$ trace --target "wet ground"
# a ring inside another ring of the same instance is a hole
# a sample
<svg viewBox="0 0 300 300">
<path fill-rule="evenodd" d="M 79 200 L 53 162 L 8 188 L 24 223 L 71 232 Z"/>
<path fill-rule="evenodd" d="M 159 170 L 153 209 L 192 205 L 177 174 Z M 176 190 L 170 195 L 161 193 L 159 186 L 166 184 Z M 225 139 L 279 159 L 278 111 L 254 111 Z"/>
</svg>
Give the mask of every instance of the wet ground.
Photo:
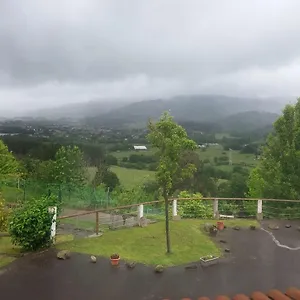
<svg viewBox="0 0 300 300">
<path fill-rule="evenodd" d="M 277 246 L 269 234 L 261 230 L 252 231 L 248 229 L 235 230 L 228 228 L 217 237 L 215 241 L 225 240 L 226 244 L 221 245 L 230 249 L 230 253 L 219 264 L 209 267 L 186 270 L 184 266 L 169 268 L 162 274 L 155 274 L 152 268 L 141 265 L 137 265 L 135 269 L 129 271 L 122 262 L 119 268 L 111 267 L 107 259 L 98 258 L 97 264 L 90 263 L 88 255 L 73 254 L 70 260 L 62 261 L 57 260 L 53 250 L 36 255 L 30 255 L 23 258 L 10 265 L 7 271 L 0 275 L 0 283 L 1 299 L 20 300 L 30 300 L 39 299 L 48 300 L 83 299 L 94 300 L 103 299 L 107 300 L 120 299 L 144 300 L 149 299 L 180 299 L 184 297 L 195 299 L 200 296 L 206 296 L 213 297 L 219 294 L 226 294 L 231 296 L 237 293 L 250 293 L 256 290 L 266 291 L 272 288 L 276 288 L 284 290 L 291 286 L 300 287 L 300 251 L 292 251 Z M 292 227 L 288 229 L 283 226 L 287 222 L 280 224 L 280 229 L 272 232 L 281 243 L 288 242 L 289 246 L 296 247 L 300 242 L 300 233 L 295 226 L 299 224 L 291 223 Z M 267 223 L 262 225 L 267 229 Z"/>
</svg>

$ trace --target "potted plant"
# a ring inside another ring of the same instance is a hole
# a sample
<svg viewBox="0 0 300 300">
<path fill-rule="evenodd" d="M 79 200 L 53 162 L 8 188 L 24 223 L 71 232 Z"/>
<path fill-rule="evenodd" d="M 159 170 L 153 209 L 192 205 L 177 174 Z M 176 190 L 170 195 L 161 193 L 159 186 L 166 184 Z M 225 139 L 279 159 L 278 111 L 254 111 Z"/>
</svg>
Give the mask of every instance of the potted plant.
<svg viewBox="0 0 300 300">
<path fill-rule="evenodd" d="M 224 230 L 224 222 L 223 221 L 218 221 L 217 224 L 218 231 L 219 230 L 221 231 Z"/>
<path fill-rule="evenodd" d="M 119 254 L 115 253 L 110 256 L 111 264 L 111 265 L 115 266 L 119 265 L 120 258 Z"/>
<path fill-rule="evenodd" d="M 209 230 L 210 235 L 214 237 L 217 235 L 218 230 L 216 226 L 214 225 L 210 227 Z"/>
<path fill-rule="evenodd" d="M 219 257 L 212 255 L 206 255 L 208 256 L 201 257 L 200 260 L 201 265 L 205 267 L 216 264 L 218 261 Z"/>
</svg>

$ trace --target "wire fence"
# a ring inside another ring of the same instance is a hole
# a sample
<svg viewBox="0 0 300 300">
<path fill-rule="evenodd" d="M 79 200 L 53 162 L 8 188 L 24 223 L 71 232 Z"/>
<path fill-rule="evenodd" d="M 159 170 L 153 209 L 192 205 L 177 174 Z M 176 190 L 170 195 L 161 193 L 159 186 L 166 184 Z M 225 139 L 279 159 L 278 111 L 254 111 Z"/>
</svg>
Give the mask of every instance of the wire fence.
<svg viewBox="0 0 300 300">
<path fill-rule="evenodd" d="M 71 231 L 79 236 L 91 234 L 107 230 L 114 230 L 120 228 L 126 228 L 135 226 L 139 226 L 141 221 L 138 215 L 138 208 L 139 204 L 129 205 L 120 207 L 122 202 L 120 197 L 114 199 L 110 193 L 102 187 L 95 188 L 91 186 L 73 187 L 75 186 L 47 184 L 37 181 L 9 179 L 0 181 L 0 191 L 8 204 L 44 196 L 52 196 L 57 197 L 63 208 L 61 215 L 65 217 L 59 220 L 59 224 L 60 230 Z M 300 220 L 300 200 L 262 199 L 262 214 L 264 219 Z M 257 199 L 219 199 L 218 206 L 218 215 L 226 217 L 256 219 L 258 211 L 258 203 Z M 178 199 L 178 214 L 181 218 L 214 219 L 214 198 L 209 198 L 197 199 Z M 144 225 L 164 220 L 165 217 L 163 200 L 151 202 L 143 203 L 143 219 Z M 169 214 L 172 218 L 172 205 L 170 205 Z"/>
<path fill-rule="evenodd" d="M 51 184 L 37 181 L 13 179 L 0 180 L 0 191 L 7 203 L 16 203 L 35 198 L 37 199 L 44 196 L 52 196 L 56 197 L 63 207 L 67 207 L 79 209 L 96 209 L 115 206 L 118 204 L 116 200 L 111 197 L 111 193 L 102 187 L 82 186 L 78 186 Z"/>
<path fill-rule="evenodd" d="M 264 219 L 270 219 L 295 220 L 300 219 L 300 200 L 288 201 L 280 201 L 280 199 L 267 199 L 262 202 L 262 213 Z M 219 203 L 219 215 L 226 215 L 233 216 L 236 218 L 257 218 L 257 200 L 221 200 Z"/>
<path fill-rule="evenodd" d="M 143 205 L 143 209 L 142 218 L 139 212 L 140 204 L 129 205 L 122 207 L 113 208 L 91 211 L 65 210 L 66 215 L 63 215 L 58 218 L 58 234 L 64 233 L 65 234 L 72 234 L 78 238 L 93 235 L 100 235 L 104 232 L 111 230 L 115 230 L 125 228 L 130 228 L 138 226 L 144 227 L 144 226 L 164 220 L 164 210 L 161 202 L 157 201 L 156 203 Z"/>
<path fill-rule="evenodd" d="M 78 212 L 72 215 L 67 215 L 60 217 L 60 230 L 64 230 L 64 233 L 69 232 L 78 237 L 88 235 L 97 234 L 97 235 L 109 230 L 113 230 L 138 226 L 144 226 L 165 220 L 164 201 L 154 201 L 152 202 L 142 203 L 120 207 L 84 212 Z M 216 199 L 211 198 L 199 199 L 190 198 L 188 199 L 170 199 L 170 204 L 173 203 L 169 208 L 169 217 L 174 219 L 174 213 L 182 219 L 186 218 L 190 219 L 209 220 L 215 219 L 214 214 L 215 210 L 214 203 Z M 243 218 L 250 219 L 256 219 L 258 210 L 258 199 L 249 200 L 237 199 L 224 199 L 220 198 L 218 202 L 218 218 L 228 218 L 239 219 Z M 271 199 L 262 201 L 262 214 L 264 219 L 281 220 L 300 220 L 300 201 L 296 200 L 289 200 Z M 174 211 L 174 200 L 179 203 Z M 140 210 L 142 207 L 142 218 L 140 218 Z"/>
</svg>

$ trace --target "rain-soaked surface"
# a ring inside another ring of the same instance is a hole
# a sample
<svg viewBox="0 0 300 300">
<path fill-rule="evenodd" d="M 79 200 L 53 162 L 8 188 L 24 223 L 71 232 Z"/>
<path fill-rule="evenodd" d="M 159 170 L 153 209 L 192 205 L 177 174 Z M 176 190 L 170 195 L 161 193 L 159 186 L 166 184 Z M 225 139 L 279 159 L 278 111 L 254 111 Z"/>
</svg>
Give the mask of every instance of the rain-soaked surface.
<svg viewBox="0 0 300 300">
<path fill-rule="evenodd" d="M 7 270 L 0 275 L 0 299 L 15 300 L 15 299 L 30 300 L 40 299 L 47 300 L 73 300 L 126 299 L 139 300 L 168 298 L 173 299 L 180 299 L 184 297 L 196 299 L 200 296 L 206 296 L 213 297 L 219 294 L 226 294 L 231 296 L 237 293 L 244 293 L 249 294 L 255 290 L 267 291 L 272 288 L 284 290 L 291 286 L 300 287 L 300 251 L 289 250 L 278 246 L 269 234 L 261 230 L 252 231 L 248 229 L 237 231 L 228 228 L 216 238 L 228 241 L 225 246 L 231 249 L 229 256 L 216 265 L 205 268 L 199 267 L 195 269 L 187 270 L 183 266 L 168 268 L 161 274 L 154 274 L 153 268 L 140 265 L 129 271 L 122 262 L 119 268 L 111 267 L 107 259 L 99 258 L 96 264 L 89 263 L 89 255 L 73 254 L 70 260 L 62 261 L 57 260 L 54 250 L 50 250 L 43 253 L 25 256 L 9 266 Z M 290 229 L 280 225 L 280 229 L 272 232 L 282 245 L 285 241 L 289 247 L 300 247 L 300 233 L 294 225 Z"/>
</svg>

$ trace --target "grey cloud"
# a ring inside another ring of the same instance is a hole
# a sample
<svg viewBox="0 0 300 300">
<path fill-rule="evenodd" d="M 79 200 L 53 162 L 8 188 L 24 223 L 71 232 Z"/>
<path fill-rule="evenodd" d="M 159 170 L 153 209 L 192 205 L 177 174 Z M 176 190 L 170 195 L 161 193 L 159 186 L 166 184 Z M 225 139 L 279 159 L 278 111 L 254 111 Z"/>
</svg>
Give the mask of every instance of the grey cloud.
<svg viewBox="0 0 300 300">
<path fill-rule="evenodd" d="M 250 93 L 254 94 L 277 93 L 289 94 L 298 92 L 295 80 L 287 75 L 292 73 L 299 74 L 300 40 L 299 0 L 255 0 L 249 1 L 231 0 L 223 1 L 187 0 L 130 0 L 126 1 L 114 0 L 54 0 L 50 1 L 30 0 L 1 0 L 0 5 L 0 88 L 0 96 L 5 95 L 7 103 L 35 103 L 42 98 L 48 105 L 50 101 L 82 101 L 92 96 L 134 96 L 138 97 L 169 96 L 179 93 L 199 92 Z M 254 73 L 260 80 L 253 80 Z"/>
</svg>

